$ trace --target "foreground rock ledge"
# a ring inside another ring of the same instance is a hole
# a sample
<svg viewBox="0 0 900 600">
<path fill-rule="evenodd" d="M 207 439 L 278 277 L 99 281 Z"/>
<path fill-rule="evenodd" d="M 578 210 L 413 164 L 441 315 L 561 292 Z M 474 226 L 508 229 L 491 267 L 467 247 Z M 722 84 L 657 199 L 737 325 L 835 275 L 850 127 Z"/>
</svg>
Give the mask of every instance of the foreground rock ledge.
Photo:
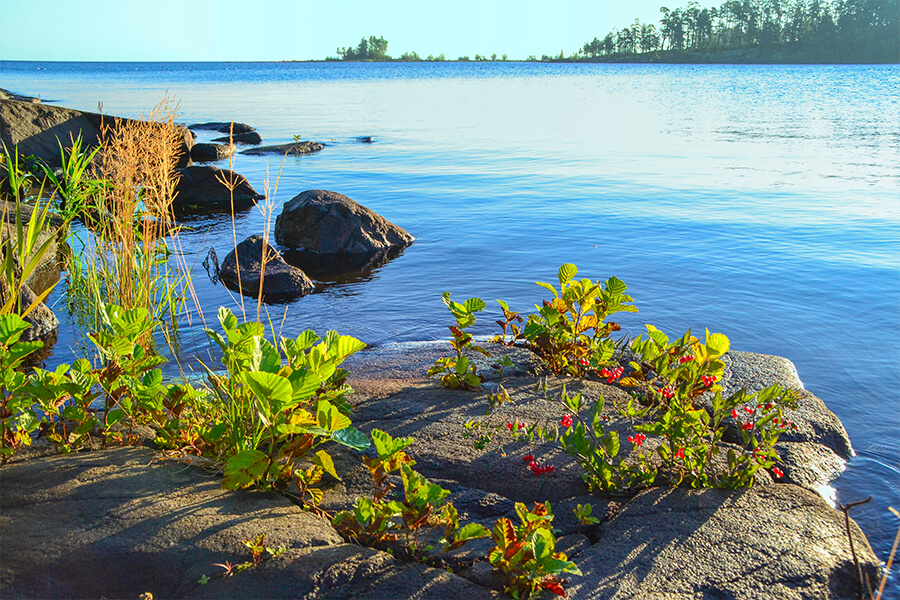
<svg viewBox="0 0 900 600">
<path fill-rule="evenodd" d="M 424 379 L 420 364 L 447 352 L 447 346 L 410 344 L 360 353 L 348 360 L 356 407 L 353 420 L 365 431 L 377 427 L 396 435 L 413 435 L 417 441 L 409 449 L 421 472 L 447 488 L 462 517 L 489 525 L 499 516 L 512 516 L 514 501 L 552 500 L 559 541 L 584 574 L 570 579 L 570 598 L 763 599 L 856 599 L 857 581 L 841 514 L 813 492 L 784 482 L 735 491 L 654 488 L 630 498 L 587 494 L 570 459 L 548 446 L 532 449 L 537 460 L 558 465 L 553 474 L 532 477 L 514 447 L 505 458 L 495 449 L 476 451 L 462 435 L 462 422 L 482 416 L 487 393 L 445 390 Z M 149 448 L 119 449 L 21 462 L 0 469 L 0 536 L 3 559 L 0 568 L 0 597 L 135 597 L 148 591 L 158 598 L 499 598 L 483 561 L 456 574 L 398 561 L 386 553 L 344 543 L 326 520 L 301 510 L 273 493 L 222 492 L 218 478 L 194 467 L 159 461 Z M 559 419 L 561 406 L 534 394 L 536 364 L 529 352 L 514 348 L 491 348 L 513 358 L 502 383 L 513 397 L 493 419 Z M 328 484 L 322 506 L 328 511 L 346 508 L 353 498 L 368 492 L 367 474 L 356 456 L 338 451 L 335 458 L 344 481 Z M 241 542 L 263 533 L 270 547 L 286 546 L 286 554 L 226 580 L 218 578 L 213 563 L 242 562 L 249 557 Z M 569 390 L 613 400 L 623 392 L 603 383 L 566 380 Z M 861 531 L 851 522 L 855 546 L 864 571 L 874 576 L 879 565 Z M 590 503 L 602 524 L 580 529 L 570 511 L 577 503 Z M 776 364 L 775 357 L 737 353 L 731 357 L 735 375 L 747 364 Z M 489 546 L 481 542 L 463 548 L 459 560 L 482 560 Z M 811 443 L 830 453 L 825 436 Z M 213 577 L 205 587 L 197 582 L 204 574 Z M 562 382 L 550 381 L 552 398 Z M 611 418 L 610 427 L 624 426 Z"/>
</svg>

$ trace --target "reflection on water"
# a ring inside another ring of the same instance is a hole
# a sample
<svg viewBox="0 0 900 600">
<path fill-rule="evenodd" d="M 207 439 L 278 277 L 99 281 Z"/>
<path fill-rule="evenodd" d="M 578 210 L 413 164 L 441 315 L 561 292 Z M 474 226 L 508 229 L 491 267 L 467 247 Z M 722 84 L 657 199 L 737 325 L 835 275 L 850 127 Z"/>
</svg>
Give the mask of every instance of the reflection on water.
<svg viewBox="0 0 900 600">
<path fill-rule="evenodd" d="M 283 249 L 282 255 L 286 262 L 301 269 L 310 277 L 320 283 L 320 290 L 352 283 L 361 283 L 371 280 L 377 271 L 384 267 L 388 262 L 397 258 L 402 254 L 405 248 L 396 246 L 390 248 L 368 253 L 344 254 L 320 254 L 292 249 Z"/>
<path fill-rule="evenodd" d="M 373 344 L 445 338 L 449 324 L 441 293 L 486 299 L 489 308 L 472 329 L 476 335 L 492 334 L 500 297 L 515 311 L 528 312 L 545 297 L 534 281 L 553 281 L 560 263 L 575 262 L 584 278 L 605 279 L 614 274 L 626 282 L 641 312 L 620 319 L 627 333 L 636 334 L 649 322 L 672 334 L 707 328 L 728 334 L 735 349 L 783 355 L 793 360 L 804 383 L 842 419 L 858 452 L 836 484 L 839 503 L 873 494 L 875 501 L 853 512 L 881 558 L 888 554 L 897 527 L 886 506 L 900 506 L 900 373 L 896 368 L 900 347 L 900 66 L 828 66 L 444 64 L 231 64 L 39 65 L 2 62 L 4 87 L 61 99 L 63 105 L 92 110 L 101 99 L 107 111 L 132 116 L 150 108 L 167 89 L 178 96 L 186 123 L 233 119 L 256 127 L 267 144 L 288 143 L 297 135 L 312 141 L 339 140 L 314 155 L 282 159 L 237 155 L 233 166 L 258 190 L 273 189 L 274 213 L 301 190 L 328 189 L 347 195 L 410 232 L 418 241 L 387 262 L 330 275 L 310 265 L 310 274 L 323 284 L 317 293 L 260 312 L 286 335 L 335 329 Z M 207 216 L 188 219 L 182 237 L 201 307 L 182 320 L 180 354 L 188 365 L 194 355 L 208 356 L 209 344 L 201 328 L 214 325 L 219 305 L 256 318 L 256 303 L 233 295 L 209 279 L 201 264 L 211 247 L 222 257 L 238 241 L 267 231 L 274 218 L 254 208 L 234 216 Z M 64 321 L 53 359 L 63 361 L 79 353 L 75 326 Z M 373 136 L 375 144 L 355 143 L 360 135 Z"/>
</svg>

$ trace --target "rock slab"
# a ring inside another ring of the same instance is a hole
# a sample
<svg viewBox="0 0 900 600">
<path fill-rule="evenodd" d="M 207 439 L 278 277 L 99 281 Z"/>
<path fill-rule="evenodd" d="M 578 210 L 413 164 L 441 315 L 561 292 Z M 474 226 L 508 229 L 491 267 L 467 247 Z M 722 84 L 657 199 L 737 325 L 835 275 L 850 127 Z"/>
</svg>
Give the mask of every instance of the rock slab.
<svg viewBox="0 0 900 600">
<path fill-rule="evenodd" d="M 213 211 L 242 210 L 253 206 L 257 200 L 263 200 L 265 196 L 256 192 L 245 177 L 235 172 L 210 166 L 193 166 L 177 170 L 176 194 L 172 209 L 179 213 Z"/>
<path fill-rule="evenodd" d="M 156 598 L 365 598 L 423 597 L 438 600 L 464 598 L 500 598 L 497 594 L 441 570 L 400 562 L 384 553 L 345 543 L 325 519 L 301 510 L 276 493 L 223 491 L 218 478 L 199 469 L 171 462 L 162 462 L 147 448 L 119 448 L 110 450 L 29 461 L 0 468 L 0 526 L 3 560 L 0 564 L 0 598 L 135 598 L 148 592 Z M 251 558 L 242 540 L 251 540 L 264 533 L 267 547 L 287 549 L 282 556 L 262 562 L 261 566 L 223 579 L 217 563 L 239 564 Z M 199 582 L 204 575 L 210 579 L 205 586 Z"/>
<path fill-rule="evenodd" d="M 284 156 L 289 155 L 293 156 L 308 154 L 320 151 L 324 148 L 323 144 L 316 142 L 307 141 L 277 145 L 265 146 L 244 150 L 240 154 L 253 155 L 275 154 Z"/>
<path fill-rule="evenodd" d="M 376 213 L 341 194 L 325 190 L 308 190 L 299 194 L 284 205 L 282 212 L 277 218 L 274 230 L 276 242 L 288 248 L 300 248 L 320 254 L 350 254 L 375 252 L 389 248 L 406 246 L 416 239 L 403 229 L 391 223 Z"/>
<path fill-rule="evenodd" d="M 234 251 L 229 252 L 222 262 L 219 273 L 219 279 L 228 287 L 245 295 L 258 296 L 261 286 L 263 295 L 267 299 L 284 299 L 310 293 L 315 289 L 315 285 L 303 271 L 286 263 L 279 253 L 273 248 L 259 235 L 254 235 L 241 242 Z M 264 275 L 263 274 L 263 252 L 266 256 Z"/>
<path fill-rule="evenodd" d="M 235 153 L 235 145 L 228 143 L 221 144 L 217 143 L 200 143 L 194 145 L 191 150 L 191 159 L 196 162 L 209 162 L 227 159 Z"/>
</svg>

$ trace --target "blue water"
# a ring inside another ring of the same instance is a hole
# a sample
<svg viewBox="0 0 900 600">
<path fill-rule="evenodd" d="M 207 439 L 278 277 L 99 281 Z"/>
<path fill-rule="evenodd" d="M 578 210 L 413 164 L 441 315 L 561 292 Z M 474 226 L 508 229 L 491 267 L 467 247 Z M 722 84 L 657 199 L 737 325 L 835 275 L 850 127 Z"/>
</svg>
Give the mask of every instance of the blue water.
<svg viewBox="0 0 900 600">
<path fill-rule="evenodd" d="M 397 258 L 365 276 L 326 279 L 319 293 L 268 310 L 287 336 L 307 328 L 340 330 L 372 343 L 444 338 L 449 318 L 439 294 L 485 297 L 493 311 L 478 322 L 478 333 L 493 333 L 496 297 L 525 312 L 543 297 L 534 280 L 553 281 L 559 264 L 576 262 L 582 275 L 596 279 L 617 275 L 627 283 L 642 312 L 620 319 L 627 332 L 636 333 L 649 322 L 672 334 L 705 327 L 728 334 L 735 349 L 782 355 L 794 361 L 806 387 L 823 399 L 845 424 L 858 454 L 835 484 L 839 503 L 874 495 L 874 502 L 853 511 L 879 557 L 886 558 L 899 522 L 886 507 L 900 507 L 900 117 L 900 66 L 703 66 L 526 64 L 142 63 L 0 63 L 0 87 L 40 96 L 67 106 L 132 117 L 151 109 L 166 92 L 178 98 L 183 123 L 230 119 L 255 125 L 267 143 L 285 143 L 295 135 L 328 144 L 320 154 L 286 159 L 237 156 L 233 166 L 261 191 L 269 173 L 276 216 L 281 204 L 305 189 L 324 188 L 344 193 L 410 231 L 418 240 Z M 230 218 L 206 217 L 188 221 L 194 230 L 183 235 L 203 313 L 213 323 L 217 306 L 239 307 L 239 301 L 208 278 L 200 263 L 211 247 L 222 257 L 233 243 Z M 182 355 L 191 356 L 209 348 L 195 308 L 182 329 Z M 80 343 L 73 324 L 65 322 L 54 360 L 71 360 Z M 265 217 L 257 210 L 237 216 L 237 240 L 265 230 Z M 355 136 L 375 136 L 375 144 L 359 144 Z"/>
</svg>

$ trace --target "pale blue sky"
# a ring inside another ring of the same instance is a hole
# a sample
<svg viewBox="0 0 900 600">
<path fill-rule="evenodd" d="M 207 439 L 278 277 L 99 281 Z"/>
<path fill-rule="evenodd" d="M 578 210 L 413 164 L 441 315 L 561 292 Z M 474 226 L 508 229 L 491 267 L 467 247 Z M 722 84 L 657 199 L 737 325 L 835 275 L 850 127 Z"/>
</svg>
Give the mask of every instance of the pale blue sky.
<svg viewBox="0 0 900 600">
<path fill-rule="evenodd" d="M 681 7 L 688 1 L 646 0 L 165 0 L 0 0 L 0 60 L 173 61 L 263 61 L 320 59 L 335 55 L 337 46 L 355 46 L 363 36 L 383 36 L 389 41 L 388 54 L 395 56 L 415 49 L 421 56 L 444 53 L 450 58 L 507 53 L 511 59 L 544 54 L 572 53 L 595 36 L 601 37 L 613 28 L 627 27 L 637 18 L 658 24 L 660 6 Z M 718 4 L 702 1 L 703 7 Z"/>
</svg>

